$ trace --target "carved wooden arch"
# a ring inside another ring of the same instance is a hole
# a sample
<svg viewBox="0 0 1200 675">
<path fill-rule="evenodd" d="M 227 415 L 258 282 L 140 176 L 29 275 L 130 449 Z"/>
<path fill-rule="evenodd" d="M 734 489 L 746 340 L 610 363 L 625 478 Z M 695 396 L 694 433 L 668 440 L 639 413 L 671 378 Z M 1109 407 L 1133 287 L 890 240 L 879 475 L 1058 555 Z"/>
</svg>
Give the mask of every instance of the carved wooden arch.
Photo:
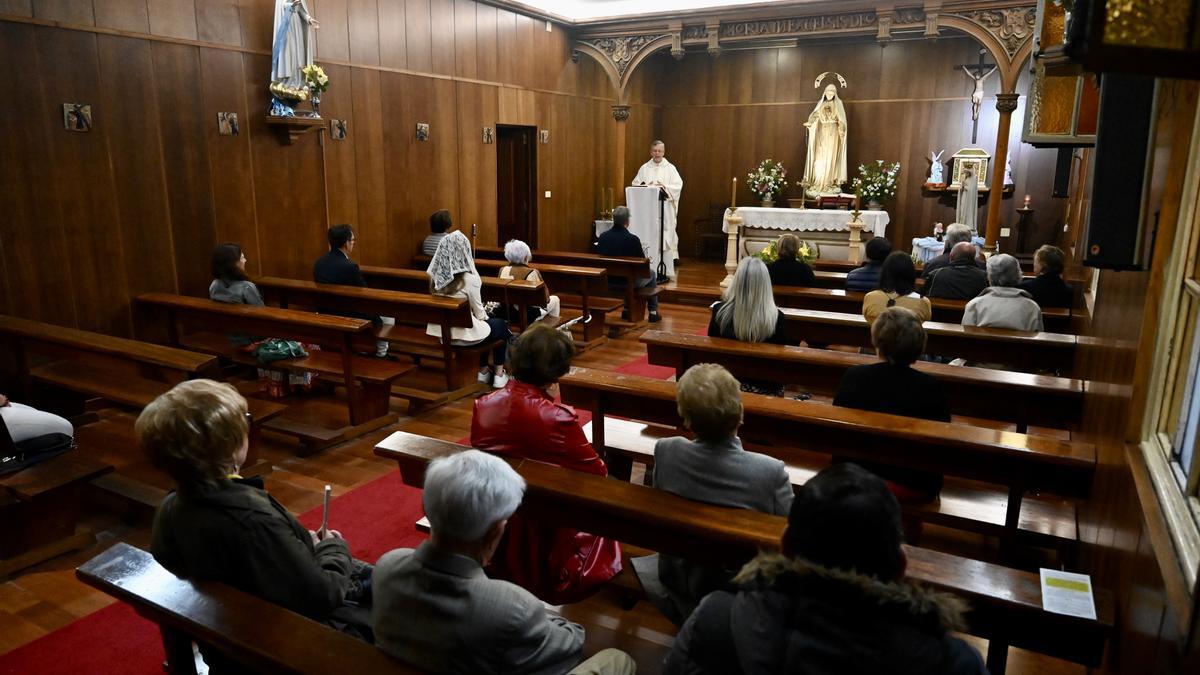
<svg viewBox="0 0 1200 675">
<path fill-rule="evenodd" d="M 971 19 L 955 15 L 938 14 L 937 27 L 956 30 L 974 38 L 988 51 L 996 64 L 1001 83 L 1001 94 L 1014 91 L 1019 77 L 1021 64 L 1032 49 L 1032 33 L 1018 49 L 1017 53 L 1012 57 L 996 35 L 985 26 Z"/>
<path fill-rule="evenodd" d="M 607 76 L 617 95 L 617 105 L 627 105 L 627 88 L 637 67 L 653 54 L 664 49 L 670 49 L 675 45 L 677 36 L 667 34 L 607 38 L 576 42 L 575 51 L 593 58 L 601 67 Z M 624 53 L 615 50 L 625 49 Z"/>
</svg>

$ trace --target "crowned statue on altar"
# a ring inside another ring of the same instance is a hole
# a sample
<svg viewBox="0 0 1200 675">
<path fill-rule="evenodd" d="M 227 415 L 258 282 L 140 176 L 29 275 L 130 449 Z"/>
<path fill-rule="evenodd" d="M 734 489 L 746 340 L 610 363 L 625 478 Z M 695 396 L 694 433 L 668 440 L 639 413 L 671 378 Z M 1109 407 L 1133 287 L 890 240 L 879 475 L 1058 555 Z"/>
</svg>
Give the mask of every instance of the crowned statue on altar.
<svg viewBox="0 0 1200 675">
<path fill-rule="evenodd" d="M 848 179 L 847 164 L 847 122 L 845 110 L 836 86 L 830 82 L 825 88 L 820 100 L 804 124 L 807 131 L 807 144 L 804 176 L 802 183 L 808 195 L 814 197 L 830 194 L 841 194 L 841 186 Z"/>
<path fill-rule="evenodd" d="M 309 12 L 304 0 L 276 0 L 274 12 L 270 91 L 276 98 L 272 108 L 278 113 L 290 114 L 292 108 L 285 102 L 306 100 L 309 94 L 303 69 L 314 64 L 315 44 L 313 30 L 319 28 L 319 22 Z"/>
</svg>

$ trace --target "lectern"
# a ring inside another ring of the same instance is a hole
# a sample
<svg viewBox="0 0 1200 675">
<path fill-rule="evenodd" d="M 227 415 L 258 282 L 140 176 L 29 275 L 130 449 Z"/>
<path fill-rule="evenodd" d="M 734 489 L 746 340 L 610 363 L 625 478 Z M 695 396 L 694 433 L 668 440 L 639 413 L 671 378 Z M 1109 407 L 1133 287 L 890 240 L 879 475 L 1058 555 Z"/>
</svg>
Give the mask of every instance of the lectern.
<svg viewBox="0 0 1200 675">
<path fill-rule="evenodd" d="M 674 276 L 673 260 L 663 260 L 664 233 L 662 220 L 666 206 L 666 192 L 657 186 L 626 187 L 626 203 L 630 211 L 630 231 L 639 237 L 648 258 L 651 260 L 651 268 L 660 274 L 664 274 L 670 277 Z"/>
</svg>

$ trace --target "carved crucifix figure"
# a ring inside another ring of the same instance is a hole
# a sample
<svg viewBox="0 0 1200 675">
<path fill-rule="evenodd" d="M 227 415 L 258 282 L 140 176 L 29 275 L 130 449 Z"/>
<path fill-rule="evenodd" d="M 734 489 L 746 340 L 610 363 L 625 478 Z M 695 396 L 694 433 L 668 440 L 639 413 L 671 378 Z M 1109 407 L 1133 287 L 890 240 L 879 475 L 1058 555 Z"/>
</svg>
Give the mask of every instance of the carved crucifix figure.
<svg viewBox="0 0 1200 675">
<path fill-rule="evenodd" d="M 986 50 L 980 48 L 978 64 L 963 64 L 958 66 L 974 83 L 974 88 L 971 95 L 973 128 L 971 143 L 977 143 L 978 120 L 984 94 L 983 83 L 997 68 L 995 64 L 987 63 L 985 59 Z"/>
</svg>

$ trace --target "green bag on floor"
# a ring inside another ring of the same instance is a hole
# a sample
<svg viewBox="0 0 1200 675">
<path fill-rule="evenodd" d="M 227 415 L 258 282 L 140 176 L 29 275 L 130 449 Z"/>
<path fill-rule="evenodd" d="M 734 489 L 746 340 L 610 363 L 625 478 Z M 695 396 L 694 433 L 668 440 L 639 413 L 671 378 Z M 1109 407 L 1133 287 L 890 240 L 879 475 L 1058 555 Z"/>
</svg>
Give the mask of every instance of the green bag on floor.
<svg viewBox="0 0 1200 675">
<path fill-rule="evenodd" d="M 253 353 L 261 365 L 285 359 L 303 357 L 308 355 L 299 342 L 273 338 L 262 341 L 254 348 Z"/>
</svg>

